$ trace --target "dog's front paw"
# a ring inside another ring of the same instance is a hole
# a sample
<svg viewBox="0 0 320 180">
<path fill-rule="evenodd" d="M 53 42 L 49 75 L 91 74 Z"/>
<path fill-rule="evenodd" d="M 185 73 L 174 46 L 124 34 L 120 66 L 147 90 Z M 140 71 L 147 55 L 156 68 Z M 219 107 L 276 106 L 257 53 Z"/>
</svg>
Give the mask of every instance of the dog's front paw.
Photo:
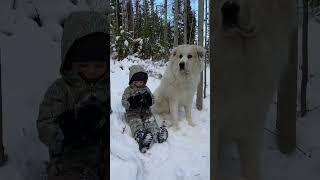
<svg viewBox="0 0 320 180">
<path fill-rule="evenodd" d="M 188 124 L 193 127 L 195 127 L 195 125 L 192 121 L 188 121 Z"/>
<path fill-rule="evenodd" d="M 179 125 L 177 124 L 179 123 L 174 123 L 173 125 L 173 129 L 176 131 L 180 129 Z"/>
<path fill-rule="evenodd" d="M 187 121 L 190 126 L 194 127 L 195 125 L 192 120 L 191 118 L 187 118 Z"/>
</svg>

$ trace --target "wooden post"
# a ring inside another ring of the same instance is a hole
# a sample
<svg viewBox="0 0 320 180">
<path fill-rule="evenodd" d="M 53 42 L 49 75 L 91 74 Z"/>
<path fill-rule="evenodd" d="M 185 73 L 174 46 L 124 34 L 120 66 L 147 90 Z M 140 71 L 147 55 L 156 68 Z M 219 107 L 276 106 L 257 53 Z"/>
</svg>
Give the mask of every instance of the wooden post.
<svg viewBox="0 0 320 180">
<path fill-rule="evenodd" d="M 2 84 L 1 71 L 2 73 L 1 68 L 1 48 L 0 50 L 0 167 L 4 165 L 7 160 L 7 156 L 4 152 L 3 139 L 3 121 L 2 104 Z"/>
</svg>

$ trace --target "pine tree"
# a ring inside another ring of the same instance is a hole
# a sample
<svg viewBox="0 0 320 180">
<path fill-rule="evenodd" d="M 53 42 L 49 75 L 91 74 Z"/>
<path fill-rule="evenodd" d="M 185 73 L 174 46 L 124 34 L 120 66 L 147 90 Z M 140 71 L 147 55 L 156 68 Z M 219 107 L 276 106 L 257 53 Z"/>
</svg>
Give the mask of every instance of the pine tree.
<svg viewBox="0 0 320 180">
<path fill-rule="evenodd" d="M 163 17 L 158 14 L 158 6 L 155 6 L 155 0 L 137 0 L 132 3 L 132 0 L 112 0 L 111 4 L 114 10 L 111 16 L 111 28 L 112 44 L 111 46 L 115 56 L 120 60 L 128 55 L 132 54 L 142 59 L 151 58 L 156 60 L 168 57 L 168 51 L 171 47 L 173 43 L 173 31 L 171 22 L 168 22 L 167 16 Z M 180 18 L 178 24 L 178 29 L 183 29 L 184 24 L 181 18 L 183 16 L 179 13 Z M 181 33 L 178 33 L 178 38 L 181 39 L 183 35 L 182 31 Z M 180 13 L 183 9 L 179 7 Z M 181 4 L 183 0 L 179 0 Z M 166 32 L 166 37 L 164 32 Z"/>
</svg>

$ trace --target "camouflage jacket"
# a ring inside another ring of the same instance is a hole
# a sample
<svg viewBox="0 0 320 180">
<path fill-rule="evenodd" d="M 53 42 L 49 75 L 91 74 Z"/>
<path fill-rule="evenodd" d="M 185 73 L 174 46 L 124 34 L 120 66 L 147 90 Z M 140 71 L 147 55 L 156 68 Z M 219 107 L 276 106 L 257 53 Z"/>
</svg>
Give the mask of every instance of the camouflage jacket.
<svg viewBox="0 0 320 180">
<path fill-rule="evenodd" d="M 59 128 L 57 121 L 57 117 L 66 110 L 74 109 L 80 99 L 82 99 L 89 94 L 95 94 L 98 99 L 103 102 L 109 103 L 109 100 L 107 96 L 109 88 L 109 84 L 106 77 L 102 78 L 95 83 L 89 83 L 84 80 L 76 73 L 70 69 L 70 62 L 65 58 L 67 53 L 73 42 L 77 39 L 94 32 L 103 32 L 108 34 L 108 30 L 106 29 L 107 23 L 105 18 L 100 14 L 96 12 L 90 12 L 83 11 L 72 13 L 65 21 L 61 47 L 61 57 L 62 61 L 60 69 L 60 73 L 62 77 L 58 79 L 49 87 L 45 93 L 44 98 L 39 108 L 39 113 L 37 123 L 38 134 L 41 141 L 48 146 L 55 141 L 55 136 Z"/>
<path fill-rule="evenodd" d="M 139 113 L 144 112 L 151 113 L 150 108 L 146 109 L 141 109 L 141 107 L 135 109 L 131 109 L 128 100 L 129 98 L 138 94 L 138 93 L 142 94 L 146 92 L 146 91 L 149 92 L 152 98 L 152 104 L 154 104 L 154 97 L 150 90 L 147 86 L 144 86 L 140 88 L 135 87 L 133 84 L 132 84 L 125 89 L 123 94 L 122 97 L 122 104 L 126 111 L 126 113 Z M 130 67 L 129 79 L 129 83 L 132 77 L 135 73 L 142 72 L 146 73 L 142 66 L 138 65 L 134 65 Z"/>
</svg>

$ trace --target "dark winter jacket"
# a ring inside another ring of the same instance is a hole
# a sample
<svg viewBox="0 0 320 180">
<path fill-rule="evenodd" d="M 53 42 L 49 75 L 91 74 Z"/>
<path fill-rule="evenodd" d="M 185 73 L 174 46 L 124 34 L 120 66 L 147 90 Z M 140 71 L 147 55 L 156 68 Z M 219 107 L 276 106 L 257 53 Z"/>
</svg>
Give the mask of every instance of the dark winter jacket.
<svg viewBox="0 0 320 180">
<path fill-rule="evenodd" d="M 151 96 L 151 100 L 152 100 L 151 104 L 154 104 L 154 97 L 150 90 L 146 85 L 142 87 L 139 88 L 133 85 L 133 83 L 131 83 L 124 91 L 123 95 L 122 96 L 122 104 L 126 111 L 126 114 L 139 113 L 137 114 L 144 113 L 150 113 L 150 107 L 148 108 L 139 107 L 133 108 L 130 107 L 129 98 L 132 97 L 136 96 L 138 94 L 143 94 L 146 92 L 148 92 Z M 142 66 L 138 65 L 134 65 L 130 67 L 129 79 L 129 83 L 130 82 L 134 74 L 141 72 L 146 73 Z"/>
<path fill-rule="evenodd" d="M 74 73 L 70 67 L 70 59 L 66 58 L 67 53 L 75 41 L 80 38 L 93 33 L 98 32 L 104 33 L 104 35 L 108 36 L 107 23 L 106 19 L 103 15 L 96 12 L 88 12 L 85 11 L 81 12 L 73 12 L 65 21 L 61 47 L 61 57 L 62 61 L 60 69 L 61 78 L 57 79 L 47 90 L 44 96 L 44 98 L 39 108 L 39 114 L 37 122 L 37 127 L 40 140 L 50 148 L 50 144 L 55 141 L 57 131 L 59 130 L 58 117 L 66 111 L 75 109 L 78 105 L 79 101 L 84 99 L 90 95 L 95 95 L 99 101 L 103 102 L 105 111 L 107 111 L 107 104 L 109 101 L 107 97 L 107 90 L 109 89 L 106 77 L 103 77 L 95 83 L 89 83 L 84 80 L 75 72 Z M 66 147 L 65 150 L 72 148 L 70 147 Z M 75 127 L 78 125 L 75 121 Z M 62 119 L 66 121 L 69 119 Z"/>
</svg>

